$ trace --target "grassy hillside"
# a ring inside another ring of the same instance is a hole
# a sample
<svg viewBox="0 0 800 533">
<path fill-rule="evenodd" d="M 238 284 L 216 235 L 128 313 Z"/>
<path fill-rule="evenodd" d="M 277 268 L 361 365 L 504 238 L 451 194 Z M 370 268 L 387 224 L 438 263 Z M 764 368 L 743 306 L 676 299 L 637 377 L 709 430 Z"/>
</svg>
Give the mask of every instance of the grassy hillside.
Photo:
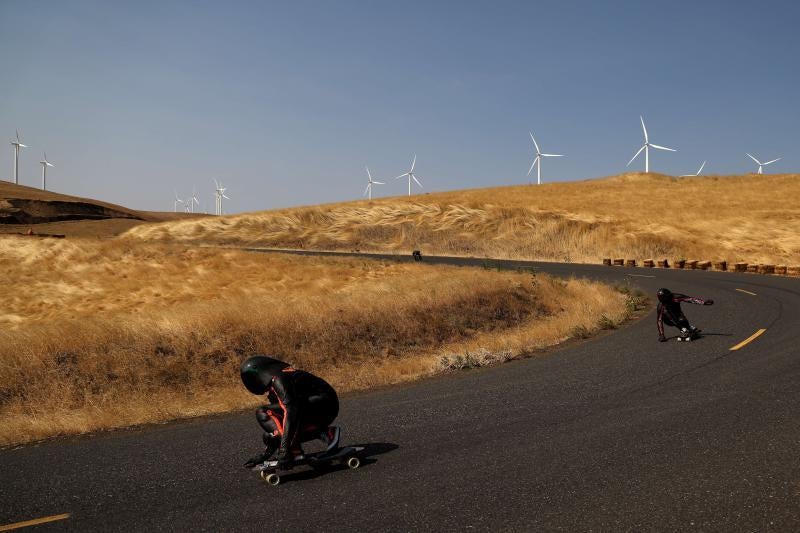
<svg viewBox="0 0 800 533">
<path fill-rule="evenodd" d="M 432 253 L 596 263 L 601 257 L 726 259 L 736 261 L 800 264 L 800 175 L 758 175 L 675 178 L 654 174 L 632 173 L 613 177 L 579 182 L 469 190 L 346 203 L 164 223 L 133 228 L 125 236 L 152 242 L 162 241 L 318 249 L 403 251 L 417 248 Z"/>
<path fill-rule="evenodd" d="M 387 263 L 349 259 L 298 257 L 118 240 L 41 240 L 0 237 L 0 267 L 4 297 L 0 315 L 0 446 L 47 437 L 232 410 L 257 403 L 260 399 L 246 393 L 238 380 L 238 366 L 247 353 L 269 352 L 323 376 L 343 391 L 401 382 L 449 369 L 503 361 L 619 324 L 635 309 L 637 301 L 604 285 L 581 280 L 560 281 L 546 276 L 478 269 Z"/>
<path fill-rule="evenodd" d="M 70 237 L 108 237 L 118 235 L 131 228 L 144 223 L 160 222 L 194 217 L 183 213 L 165 213 L 138 211 L 110 203 L 61 194 L 6 182 L 0 180 L 0 233 L 25 233 L 30 230 L 36 233 L 53 234 L 64 234 Z"/>
</svg>

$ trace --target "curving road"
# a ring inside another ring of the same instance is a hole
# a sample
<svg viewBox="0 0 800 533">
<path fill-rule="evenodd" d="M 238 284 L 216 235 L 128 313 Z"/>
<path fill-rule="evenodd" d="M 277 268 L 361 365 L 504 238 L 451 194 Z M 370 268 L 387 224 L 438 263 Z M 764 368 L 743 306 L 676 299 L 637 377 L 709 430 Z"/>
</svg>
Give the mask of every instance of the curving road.
<svg viewBox="0 0 800 533">
<path fill-rule="evenodd" d="M 0 525 L 50 517 L 55 521 L 35 526 L 36 531 L 192 530 L 197 531 L 489 531 L 617 531 L 672 530 L 725 531 L 800 531 L 800 280 L 757 275 L 426 257 L 425 262 L 505 268 L 531 267 L 560 276 L 575 275 L 617 283 L 625 281 L 652 293 L 660 286 L 715 299 L 714 307 L 685 306 L 688 317 L 708 334 L 693 343 L 657 343 L 653 314 L 612 334 L 566 347 L 550 355 L 344 398 L 341 419 L 345 443 L 367 444 L 370 457 L 358 471 L 338 470 L 319 475 L 297 471 L 273 489 L 239 466 L 259 445 L 259 432 L 251 414 L 235 414 L 0 451 Z M 767 331 L 736 351 L 729 350 L 761 329 Z"/>
</svg>

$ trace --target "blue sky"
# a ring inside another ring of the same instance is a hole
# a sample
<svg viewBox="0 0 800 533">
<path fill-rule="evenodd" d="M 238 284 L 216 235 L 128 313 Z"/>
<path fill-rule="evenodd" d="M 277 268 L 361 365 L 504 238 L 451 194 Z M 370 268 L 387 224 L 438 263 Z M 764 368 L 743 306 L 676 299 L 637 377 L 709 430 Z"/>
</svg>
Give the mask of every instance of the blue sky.
<svg viewBox="0 0 800 533">
<path fill-rule="evenodd" d="M 362 195 L 368 164 L 378 180 L 392 182 L 376 188 L 376 197 L 405 193 L 403 181 L 385 180 L 405 171 L 414 153 L 425 191 L 526 183 L 532 148 L 527 133 L 532 129 L 543 150 L 567 154 L 566 158 L 545 160 L 544 181 L 574 180 L 619 173 L 642 142 L 638 115 L 643 113 L 653 142 L 679 149 L 676 154 L 651 153 L 651 169 L 672 174 L 692 173 L 707 158 L 707 173 L 742 173 L 754 170 L 744 152 L 766 159 L 784 157 L 769 172 L 797 171 L 800 112 L 797 23 L 800 10 L 794 2 L 671 1 L 429 2 L 139 2 L 75 1 L 0 2 L 0 136 L 7 144 L 18 127 L 29 149 L 22 152 L 21 182 L 38 185 L 42 148 L 56 165 L 47 175 L 52 190 L 153 210 L 171 210 L 173 189 L 187 197 L 195 185 L 208 210 L 213 210 L 212 178 L 222 179 L 232 199 L 225 209 L 234 212 L 353 199 Z M 9 144 L 0 149 L 0 178 L 11 176 L 12 152 Z"/>
</svg>

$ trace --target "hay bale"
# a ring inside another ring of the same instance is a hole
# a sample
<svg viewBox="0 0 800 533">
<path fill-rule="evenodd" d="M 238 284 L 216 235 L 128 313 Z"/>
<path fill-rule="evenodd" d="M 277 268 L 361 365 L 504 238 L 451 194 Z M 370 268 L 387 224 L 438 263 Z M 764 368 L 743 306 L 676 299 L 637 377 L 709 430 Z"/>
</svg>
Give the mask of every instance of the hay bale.
<svg viewBox="0 0 800 533">
<path fill-rule="evenodd" d="M 759 265 L 757 264 L 749 264 L 747 267 L 746 272 L 751 273 L 758 273 L 759 269 Z"/>
<path fill-rule="evenodd" d="M 624 266 L 625 259 L 619 258 L 613 260 L 613 265 L 616 266 Z"/>
<path fill-rule="evenodd" d="M 713 266 L 714 270 L 721 271 L 727 271 L 727 262 L 723 260 L 724 261 L 717 261 L 713 262 Z"/>
<path fill-rule="evenodd" d="M 627 259 L 625 265 L 628 267 L 635 267 L 637 266 L 637 262 L 636 259 Z"/>
<path fill-rule="evenodd" d="M 653 268 L 655 264 L 653 259 L 647 259 L 643 261 L 643 266 L 649 268 Z"/>
<path fill-rule="evenodd" d="M 760 266 L 759 264 L 758 272 L 762 274 L 774 274 L 775 272 L 775 265 L 769 264 L 761 264 Z"/>
<path fill-rule="evenodd" d="M 748 263 L 738 262 L 740 263 L 735 263 L 734 267 L 734 271 L 737 272 L 747 272 L 748 268 Z"/>
<path fill-rule="evenodd" d="M 787 275 L 792 276 L 800 276 L 800 266 L 788 266 L 787 269 Z"/>
<path fill-rule="evenodd" d="M 787 273 L 787 266 L 785 265 L 777 265 L 775 268 L 775 274 L 778 275 L 784 275 L 784 277 Z"/>
<path fill-rule="evenodd" d="M 672 268 L 677 269 L 682 269 L 685 267 L 686 261 L 685 259 L 675 259 L 672 264 Z"/>
<path fill-rule="evenodd" d="M 602 263 L 606 266 L 610 266 L 612 265 L 612 261 L 611 258 L 603 258 Z"/>
<path fill-rule="evenodd" d="M 664 260 L 658 260 L 657 263 L 658 268 L 668 268 L 670 267 L 669 263 L 667 259 L 662 259 Z"/>
<path fill-rule="evenodd" d="M 685 268 L 693 270 L 696 269 L 699 261 L 697 260 L 688 260 L 687 262 L 686 260 Z"/>
<path fill-rule="evenodd" d="M 702 261 L 698 262 L 697 267 L 698 268 L 705 271 L 711 268 L 711 261 L 703 260 L 705 261 Z"/>
</svg>

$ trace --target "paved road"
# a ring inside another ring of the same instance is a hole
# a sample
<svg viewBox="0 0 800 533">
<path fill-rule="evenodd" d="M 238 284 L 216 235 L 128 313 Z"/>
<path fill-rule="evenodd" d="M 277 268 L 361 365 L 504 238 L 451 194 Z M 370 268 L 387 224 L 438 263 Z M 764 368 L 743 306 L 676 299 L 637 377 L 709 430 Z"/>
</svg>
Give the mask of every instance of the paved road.
<svg viewBox="0 0 800 533">
<path fill-rule="evenodd" d="M 35 527 L 41 531 L 193 530 L 300 531 L 530 531 L 535 530 L 596 531 L 690 530 L 707 531 L 799 531 L 800 523 L 800 280 L 752 275 L 535 263 L 487 262 L 504 269 L 530 265 L 543 272 L 630 283 L 651 292 L 662 286 L 715 299 L 715 307 L 685 306 L 689 318 L 708 334 L 694 343 L 657 343 L 653 315 L 617 332 L 542 357 L 344 398 L 341 421 L 347 443 L 367 444 L 371 459 L 359 470 L 288 476 L 279 488 L 268 487 L 239 464 L 257 448 L 259 433 L 251 414 L 239 414 L 55 442 L 0 452 L 0 524 L 70 512 L 70 518 Z M 484 261 L 426 257 L 428 262 L 482 265 Z M 767 332 L 736 352 L 729 349 L 763 327 Z"/>
</svg>

